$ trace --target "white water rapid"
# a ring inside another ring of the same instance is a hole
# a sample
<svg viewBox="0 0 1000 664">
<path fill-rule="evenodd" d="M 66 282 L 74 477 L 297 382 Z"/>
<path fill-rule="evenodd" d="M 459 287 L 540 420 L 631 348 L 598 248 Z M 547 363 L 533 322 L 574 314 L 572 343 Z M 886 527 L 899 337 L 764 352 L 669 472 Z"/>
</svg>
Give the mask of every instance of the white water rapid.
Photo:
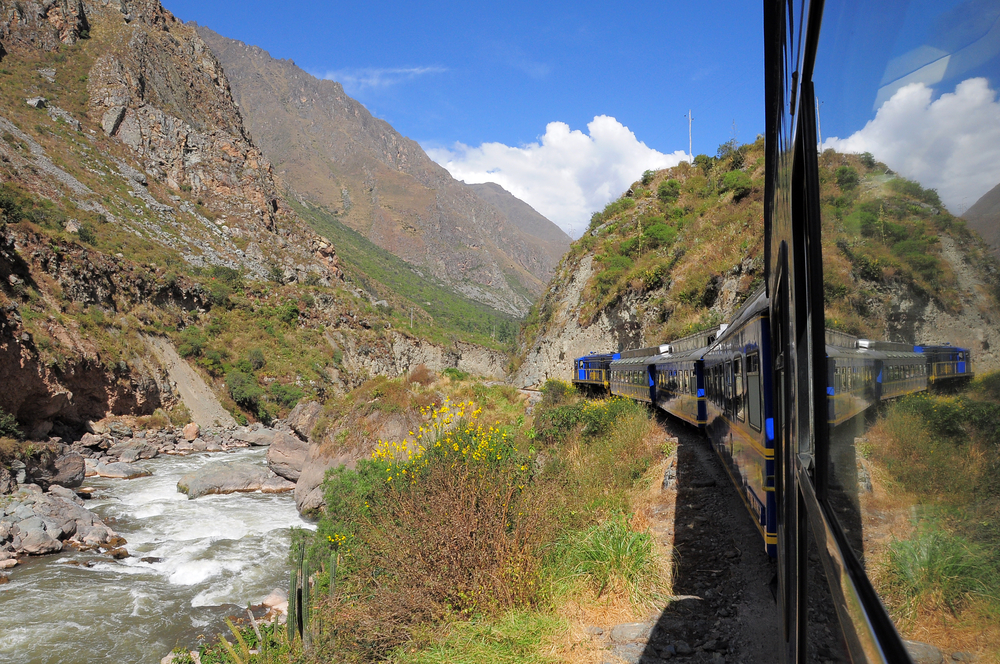
<svg viewBox="0 0 1000 664">
<path fill-rule="evenodd" d="M 0 663 L 69 664 L 109 661 L 118 664 L 156 663 L 173 648 L 214 639 L 222 617 L 239 613 L 248 603 L 257 604 L 275 587 L 288 587 L 287 555 L 291 527 L 313 527 L 298 516 L 292 494 L 253 493 L 205 496 L 191 501 L 175 487 L 180 476 L 203 466 L 224 461 L 248 461 L 265 465 L 265 448 L 226 453 L 159 458 L 140 462 L 154 473 L 151 477 L 129 480 L 88 478 L 84 484 L 99 489 L 86 505 L 128 541 L 129 558 L 117 561 L 98 553 L 69 551 L 26 561 L 9 572 L 10 582 L 0 586 Z"/>
</svg>

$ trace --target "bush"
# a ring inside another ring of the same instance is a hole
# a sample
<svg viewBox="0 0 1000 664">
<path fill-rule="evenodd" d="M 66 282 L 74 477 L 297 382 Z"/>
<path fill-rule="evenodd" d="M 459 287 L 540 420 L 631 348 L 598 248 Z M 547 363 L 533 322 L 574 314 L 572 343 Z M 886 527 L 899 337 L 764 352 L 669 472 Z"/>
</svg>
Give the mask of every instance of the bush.
<svg viewBox="0 0 1000 664">
<path fill-rule="evenodd" d="M 654 177 L 656 172 L 651 170 L 647 170 L 643 172 L 641 179 L 641 184 L 644 186 L 648 186 L 651 182 Z"/>
<path fill-rule="evenodd" d="M 557 379 L 547 379 L 541 390 L 543 395 L 542 403 L 547 406 L 555 406 L 566 402 L 569 396 L 575 392 L 575 388 L 570 383 Z"/>
<path fill-rule="evenodd" d="M 469 373 L 460 370 L 454 367 L 448 367 L 441 371 L 442 375 L 446 376 L 453 380 L 458 381 L 463 381 L 469 378 Z"/>
<path fill-rule="evenodd" d="M 226 382 L 229 393 L 238 406 L 251 413 L 257 413 L 260 408 L 260 400 L 263 395 L 263 391 L 253 376 L 238 370 L 233 370 L 226 374 Z"/>
<path fill-rule="evenodd" d="M 680 191 L 680 182 L 675 179 L 668 179 L 660 182 L 657 189 L 657 195 L 660 200 L 665 203 L 670 203 L 674 202 L 678 199 Z"/>
<path fill-rule="evenodd" d="M 285 385 L 278 383 L 272 383 L 269 388 L 269 393 L 275 401 L 285 408 L 290 409 L 294 407 L 306 394 L 304 390 L 294 385 Z"/>
<path fill-rule="evenodd" d="M 14 416 L 0 408 L 0 437 L 14 438 L 19 439 L 24 436 Z"/>
<path fill-rule="evenodd" d="M 266 359 L 262 350 L 258 348 L 254 348 L 249 351 L 247 355 L 247 360 L 253 371 L 258 371 L 266 366 Z"/>
<path fill-rule="evenodd" d="M 865 152 L 860 155 L 860 161 L 866 168 L 871 169 L 875 168 L 877 163 L 871 152 Z"/>
<path fill-rule="evenodd" d="M 727 173 L 723 176 L 720 188 L 721 192 L 733 192 L 733 201 L 739 201 L 751 192 L 752 188 L 752 182 L 750 176 L 744 172 L 739 170 L 735 170 Z"/>
<path fill-rule="evenodd" d="M 839 187 L 845 191 L 851 191 L 859 184 L 859 176 L 856 170 L 852 167 L 844 165 L 838 168 L 835 172 L 836 181 Z"/>
<path fill-rule="evenodd" d="M 178 347 L 178 352 L 183 358 L 197 357 L 201 355 L 206 344 L 207 340 L 201 330 L 195 327 L 187 327 L 180 333 L 180 344 Z"/>
<path fill-rule="evenodd" d="M 96 244 L 97 240 L 97 237 L 92 228 L 87 224 L 81 224 L 78 231 L 78 236 L 81 242 L 83 242 L 92 246 Z"/>
</svg>

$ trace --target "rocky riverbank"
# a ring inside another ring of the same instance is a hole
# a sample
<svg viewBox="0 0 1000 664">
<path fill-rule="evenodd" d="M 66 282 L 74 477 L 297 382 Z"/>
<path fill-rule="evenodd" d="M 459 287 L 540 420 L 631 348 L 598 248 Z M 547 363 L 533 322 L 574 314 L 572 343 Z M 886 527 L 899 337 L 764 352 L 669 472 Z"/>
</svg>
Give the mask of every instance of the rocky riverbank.
<svg viewBox="0 0 1000 664">
<path fill-rule="evenodd" d="M 14 567 L 23 557 L 57 553 L 68 547 L 84 550 L 99 550 L 120 558 L 128 555 L 123 538 L 83 505 L 91 492 L 82 486 L 86 477 L 128 480 L 151 475 L 149 460 L 159 457 L 226 452 L 255 447 L 268 447 L 267 467 L 243 462 L 220 461 L 206 464 L 180 478 L 176 489 L 192 499 L 207 495 L 246 492 L 277 493 L 295 491 L 297 510 L 306 515 L 323 507 L 322 482 L 327 468 L 353 460 L 325 457 L 308 435 L 321 413 L 320 405 L 312 402 L 298 406 L 287 418 L 266 426 L 203 429 L 193 422 L 184 427 L 140 430 L 119 421 L 93 425 L 87 433 L 68 443 L 58 436 L 29 446 L 28 451 L 0 468 L 0 570 Z"/>
</svg>

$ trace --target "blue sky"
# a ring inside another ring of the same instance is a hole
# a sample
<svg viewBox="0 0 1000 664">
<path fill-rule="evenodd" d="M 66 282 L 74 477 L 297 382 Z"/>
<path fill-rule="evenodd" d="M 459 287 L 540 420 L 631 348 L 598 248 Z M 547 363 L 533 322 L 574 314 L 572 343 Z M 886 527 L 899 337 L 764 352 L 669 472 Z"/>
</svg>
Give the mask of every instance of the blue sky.
<svg viewBox="0 0 1000 664">
<path fill-rule="evenodd" d="M 734 123 L 739 141 L 751 141 L 763 130 L 762 75 L 762 17 L 759 3 L 598 2 L 408 3 L 346 3 L 165 0 L 165 6 L 180 19 L 205 25 L 228 37 L 260 46 L 276 57 L 289 58 L 310 73 L 340 81 L 351 95 L 403 134 L 419 142 L 440 162 L 460 161 L 485 143 L 517 148 L 546 141 L 549 122 L 563 123 L 588 138 L 595 118 L 608 115 L 634 134 L 633 144 L 595 151 L 610 163 L 594 167 L 633 172 L 627 180 L 637 179 L 645 167 L 677 163 L 661 156 L 688 150 L 687 110 L 693 110 L 694 153 L 714 154 L 719 144 L 732 138 Z M 604 196 L 585 196 L 582 207 L 599 206 L 622 192 L 624 173 L 604 182 Z M 533 174 L 511 174 L 504 186 L 522 195 L 531 188 L 516 182 Z M 571 194 L 589 193 L 593 172 Z M 611 132 L 605 135 L 628 140 L 627 132 Z M 473 169 L 465 168 L 466 180 L 476 179 Z M 618 163 L 628 154 L 633 162 Z"/>
</svg>

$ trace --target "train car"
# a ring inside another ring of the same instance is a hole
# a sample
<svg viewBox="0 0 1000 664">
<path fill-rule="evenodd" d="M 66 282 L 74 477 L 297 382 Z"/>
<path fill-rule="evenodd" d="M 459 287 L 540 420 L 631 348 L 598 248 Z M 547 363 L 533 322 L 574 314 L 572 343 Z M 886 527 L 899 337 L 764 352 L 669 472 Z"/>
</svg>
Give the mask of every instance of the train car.
<svg viewBox="0 0 1000 664">
<path fill-rule="evenodd" d="M 840 347 L 827 344 L 826 348 L 828 385 L 827 389 L 828 423 L 832 426 L 839 425 L 850 420 L 879 402 L 880 396 L 875 378 L 881 369 L 883 357 L 881 353 L 865 349 Z"/>
<path fill-rule="evenodd" d="M 946 345 L 933 346 L 920 345 L 912 347 L 914 352 L 921 354 L 926 358 L 928 369 L 928 383 L 933 386 L 971 380 L 974 376 L 970 349 Z"/>
<path fill-rule="evenodd" d="M 656 394 L 656 406 L 689 423 L 703 429 L 706 423 L 706 397 L 703 370 L 703 358 L 708 349 L 705 347 L 678 353 L 672 353 L 661 356 L 655 364 Z"/>
<path fill-rule="evenodd" d="M 620 353 L 592 353 L 575 359 L 572 382 L 579 388 L 594 391 L 605 391 L 609 389 L 610 377 L 609 372 L 611 362 L 620 359 Z"/>
<path fill-rule="evenodd" d="M 772 372 L 761 369 L 772 366 L 769 343 L 770 334 L 768 300 L 763 289 L 755 293 L 704 355 L 702 372 L 706 396 L 706 432 L 761 533 L 767 553 L 774 558 L 777 554 L 777 511 L 774 484 L 775 469 L 772 400 Z"/>
<path fill-rule="evenodd" d="M 928 373 L 927 358 L 922 354 L 914 352 L 912 346 L 901 343 L 859 339 L 858 348 L 878 352 L 881 356 L 875 370 L 875 390 L 879 400 L 887 400 L 927 390 L 928 386 Z"/>
<path fill-rule="evenodd" d="M 647 403 L 656 403 L 656 389 L 655 366 L 658 359 L 670 351 L 669 345 L 662 345 L 652 347 L 622 351 L 619 359 L 610 362 L 610 390 L 612 394 L 623 396 Z"/>
</svg>

